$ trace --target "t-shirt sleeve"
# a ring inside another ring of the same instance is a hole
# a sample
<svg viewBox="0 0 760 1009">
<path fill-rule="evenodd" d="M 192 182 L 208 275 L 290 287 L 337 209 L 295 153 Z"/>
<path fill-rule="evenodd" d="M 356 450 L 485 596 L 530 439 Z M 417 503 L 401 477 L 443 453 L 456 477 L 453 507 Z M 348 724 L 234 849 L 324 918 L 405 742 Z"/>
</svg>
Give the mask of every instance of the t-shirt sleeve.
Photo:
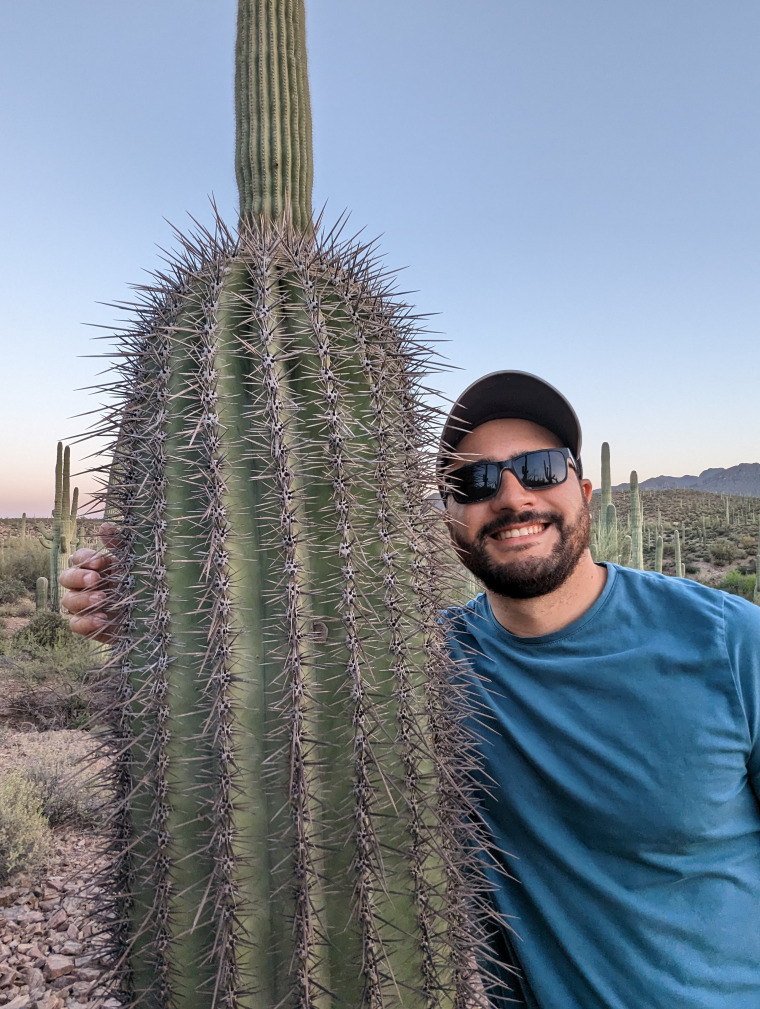
<svg viewBox="0 0 760 1009">
<path fill-rule="evenodd" d="M 728 656 L 747 722 L 749 737 L 749 750 L 747 769 L 755 794 L 760 802 L 760 607 L 740 598 L 727 595 L 724 604 L 724 622 Z"/>
</svg>

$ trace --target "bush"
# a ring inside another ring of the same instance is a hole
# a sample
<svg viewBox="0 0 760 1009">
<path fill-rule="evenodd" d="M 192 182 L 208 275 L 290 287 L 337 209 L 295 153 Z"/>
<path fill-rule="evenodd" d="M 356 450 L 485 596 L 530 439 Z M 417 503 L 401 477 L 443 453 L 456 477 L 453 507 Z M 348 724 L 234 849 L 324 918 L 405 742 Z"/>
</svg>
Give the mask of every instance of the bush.
<svg viewBox="0 0 760 1009">
<path fill-rule="evenodd" d="M 34 869 L 44 864 L 52 849 L 52 836 L 48 822 L 42 812 L 43 798 L 38 787 L 21 773 L 17 771 L 9 771 L 0 782 L 0 882 L 5 881 L 14 872 Z"/>
<path fill-rule="evenodd" d="M 37 615 L 9 640 L 0 640 L 0 665 L 6 671 L 6 711 L 15 723 L 24 722 L 40 730 L 81 727 L 90 719 L 92 690 L 90 684 L 95 667 L 102 664 L 103 659 L 98 646 L 73 634 L 65 618 L 48 612 Z"/>
<path fill-rule="evenodd" d="M 30 539 L 14 539 L 6 543 L 0 559 L 0 580 L 15 579 L 19 580 L 29 592 L 34 592 L 37 578 L 41 576 L 49 577 L 49 552 L 38 540 Z"/>
<path fill-rule="evenodd" d="M 16 647 L 25 648 L 30 648 L 35 652 L 39 649 L 51 649 L 70 648 L 73 644 L 75 639 L 67 620 L 59 614 L 51 612 L 44 612 L 38 614 L 23 628 L 14 635 L 13 642 Z"/>
<path fill-rule="evenodd" d="M 102 799 L 97 793 L 90 779 L 91 775 L 86 762 L 93 748 L 89 740 L 70 732 L 48 732 L 40 735 L 35 743 L 24 745 L 29 757 L 24 770 L 25 776 L 34 784 L 42 798 L 42 811 L 51 826 L 70 825 L 85 827 L 97 825 L 102 819 L 101 813 Z"/>
<path fill-rule="evenodd" d="M 727 539 L 719 539 L 710 546 L 710 554 L 714 562 L 720 564 L 729 563 L 735 559 L 737 554 L 737 549 L 734 543 Z"/>
<path fill-rule="evenodd" d="M 14 577 L 0 580 L 0 604 L 14 603 L 23 598 L 28 598 L 28 592 L 23 582 Z"/>
<path fill-rule="evenodd" d="M 747 575 L 735 569 L 727 573 L 717 587 L 729 593 L 741 596 L 752 601 L 755 585 L 755 576 L 751 574 Z"/>
</svg>

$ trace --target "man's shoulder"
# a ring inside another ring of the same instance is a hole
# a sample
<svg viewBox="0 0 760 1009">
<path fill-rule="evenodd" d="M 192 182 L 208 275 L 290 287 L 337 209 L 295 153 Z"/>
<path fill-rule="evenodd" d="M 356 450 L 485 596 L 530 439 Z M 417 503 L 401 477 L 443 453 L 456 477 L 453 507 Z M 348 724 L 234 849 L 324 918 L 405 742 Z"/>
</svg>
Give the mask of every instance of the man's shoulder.
<svg viewBox="0 0 760 1009">
<path fill-rule="evenodd" d="M 760 607 L 741 597 L 687 578 L 681 578 L 650 571 L 643 571 L 615 565 L 617 581 L 623 591 L 640 600 L 648 600 L 652 605 L 666 607 L 669 611 L 673 608 L 698 611 L 703 619 L 715 618 L 727 623 L 755 627 L 760 633 Z"/>
</svg>

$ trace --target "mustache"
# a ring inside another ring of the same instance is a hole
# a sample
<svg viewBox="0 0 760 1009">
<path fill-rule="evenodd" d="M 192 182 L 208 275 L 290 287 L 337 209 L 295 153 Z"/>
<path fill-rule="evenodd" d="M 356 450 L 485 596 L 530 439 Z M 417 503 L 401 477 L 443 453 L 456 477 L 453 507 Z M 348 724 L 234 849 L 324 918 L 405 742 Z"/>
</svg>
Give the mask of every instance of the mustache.
<svg viewBox="0 0 760 1009">
<path fill-rule="evenodd" d="M 561 515 L 555 512 L 524 511 L 511 513 L 507 512 L 502 514 L 481 528 L 478 534 L 478 540 L 482 541 L 516 524 L 529 524 L 554 523 L 561 529 L 563 525 L 563 520 Z"/>
</svg>

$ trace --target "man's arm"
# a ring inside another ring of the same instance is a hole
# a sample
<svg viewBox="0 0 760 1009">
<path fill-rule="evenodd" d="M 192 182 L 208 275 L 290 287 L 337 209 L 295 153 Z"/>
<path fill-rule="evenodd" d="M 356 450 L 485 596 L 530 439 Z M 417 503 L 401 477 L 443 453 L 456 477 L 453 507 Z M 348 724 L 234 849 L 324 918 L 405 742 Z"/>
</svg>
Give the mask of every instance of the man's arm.
<svg viewBox="0 0 760 1009">
<path fill-rule="evenodd" d="M 118 546 L 118 530 L 112 523 L 104 523 L 98 531 L 105 550 L 97 551 L 86 548 L 76 551 L 72 557 L 72 566 L 63 571 L 58 579 L 65 591 L 61 601 L 71 615 L 70 628 L 76 633 L 104 643 L 111 643 L 115 640 L 119 619 L 109 608 L 109 591 L 113 585 L 111 575 L 115 557 L 108 550 Z"/>
</svg>

